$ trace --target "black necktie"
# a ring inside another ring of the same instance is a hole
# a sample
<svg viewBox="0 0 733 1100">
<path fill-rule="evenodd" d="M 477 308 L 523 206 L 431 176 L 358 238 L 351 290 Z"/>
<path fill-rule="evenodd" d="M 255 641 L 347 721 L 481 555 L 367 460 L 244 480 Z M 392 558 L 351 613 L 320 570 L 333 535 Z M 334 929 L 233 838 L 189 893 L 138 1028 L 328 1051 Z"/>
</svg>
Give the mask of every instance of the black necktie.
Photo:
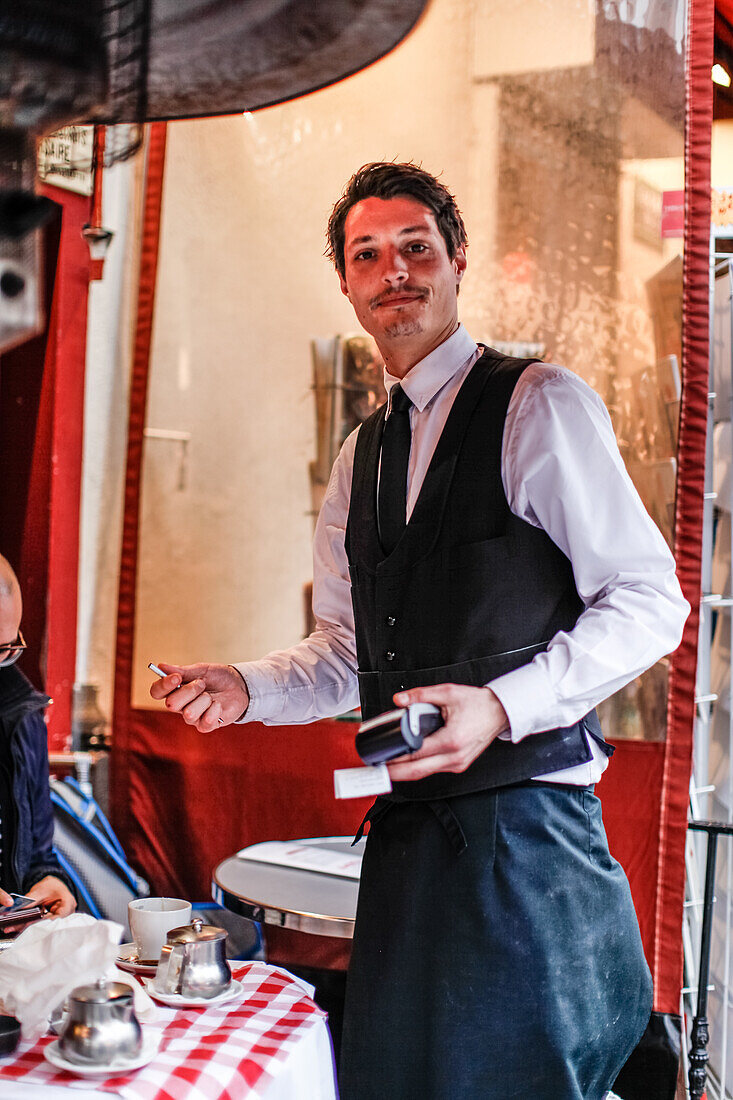
<svg viewBox="0 0 733 1100">
<path fill-rule="evenodd" d="M 378 511 L 380 540 L 386 554 L 391 554 L 406 526 L 406 487 L 411 438 L 409 411 L 412 403 L 399 384 L 395 384 L 391 391 L 390 413 L 384 425 L 381 447 L 381 459 L 378 498 Z"/>
</svg>

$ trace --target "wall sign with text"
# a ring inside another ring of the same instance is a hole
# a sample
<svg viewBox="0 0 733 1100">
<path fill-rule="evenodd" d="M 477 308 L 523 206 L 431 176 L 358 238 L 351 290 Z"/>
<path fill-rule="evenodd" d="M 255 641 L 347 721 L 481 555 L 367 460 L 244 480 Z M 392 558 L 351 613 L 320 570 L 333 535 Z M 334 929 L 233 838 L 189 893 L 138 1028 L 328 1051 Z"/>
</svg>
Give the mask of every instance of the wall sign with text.
<svg viewBox="0 0 733 1100">
<path fill-rule="evenodd" d="M 65 127 L 46 136 L 39 141 L 37 165 L 39 178 L 45 183 L 64 188 L 83 195 L 91 195 L 93 188 L 93 173 L 92 164 L 94 140 L 94 125 L 73 125 Z"/>
</svg>

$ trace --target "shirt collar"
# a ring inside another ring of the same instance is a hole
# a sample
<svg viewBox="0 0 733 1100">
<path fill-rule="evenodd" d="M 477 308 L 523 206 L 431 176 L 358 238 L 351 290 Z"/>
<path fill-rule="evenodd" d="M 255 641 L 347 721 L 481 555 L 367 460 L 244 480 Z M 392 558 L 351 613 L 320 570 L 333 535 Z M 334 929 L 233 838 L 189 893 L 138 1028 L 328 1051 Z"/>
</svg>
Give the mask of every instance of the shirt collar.
<svg viewBox="0 0 733 1100">
<path fill-rule="evenodd" d="M 403 379 L 399 379 L 384 370 L 384 383 L 388 394 L 396 383 L 400 382 L 404 391 L 418 410 L 422 411 L 450 379 L 477 351 L 477 345 L 461 324 L 456 331 L 447 339 L 424 358 L 414 365 Z"/>
</svg>

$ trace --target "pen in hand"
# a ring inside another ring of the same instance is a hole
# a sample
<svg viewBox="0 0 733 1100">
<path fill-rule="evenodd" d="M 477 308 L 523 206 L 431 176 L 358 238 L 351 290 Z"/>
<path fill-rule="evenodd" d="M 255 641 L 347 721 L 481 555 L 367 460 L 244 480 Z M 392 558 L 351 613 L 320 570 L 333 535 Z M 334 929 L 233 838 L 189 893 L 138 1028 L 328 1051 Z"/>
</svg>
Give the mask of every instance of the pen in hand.
<svg viewBox="0 0 733 1100">
<path fill-rule="evenodd" d="M 156 665 L 152 662 L 149 662 L 147 667 L 155 674 L 161 678 L 164 678 L 167 674 Z M 219 717 L 218 720 L 219 724 L 224 724 L 223 718 Z"/>
</svg>

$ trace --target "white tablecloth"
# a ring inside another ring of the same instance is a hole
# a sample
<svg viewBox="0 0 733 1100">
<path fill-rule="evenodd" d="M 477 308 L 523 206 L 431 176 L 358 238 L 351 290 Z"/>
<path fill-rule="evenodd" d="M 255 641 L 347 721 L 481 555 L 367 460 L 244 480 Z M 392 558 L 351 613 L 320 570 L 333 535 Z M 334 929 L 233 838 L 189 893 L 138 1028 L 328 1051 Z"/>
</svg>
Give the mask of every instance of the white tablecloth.
<svg viewBox="0 0 733 1100">
<path fill-rule="evenodd" d="M 54 1070 L 41 1055 L 46 1039 L 32 1047 L 23 1043 L 16 1053 L 0 1060 L 0 1100 L 48 1100 L 76 1093 L 80 1100 L 120 1096 L 130 1100 L 216 1100 L 223 1094 L 269 1100 L 337 1100 L 332 1048 L 325 1015 L 318 1009 L 296 979 L 281 969 L 254 962 L 234 972 L 244 985 L 245 997 L 237 1003 L 198 1009 L 159 1009 L 156 1019 L 144 1027 L 148 1033 L 155 1028 L 161 1036 L 161 1051 L 150 1064 L 134 1073 L 101 1087 L 98 1078 L 80 1078 Z"/>
<path fill-rule="evenodd" d="M 330 1037 L 326 1021 L 322 1020 L 302 1037 L 264 1094 L 265 1100 L 336 1100 L 337 1096 Z M 90 1079 L 84 1082 L 77 1080 L 67 1085 L 40 1084 L 36 1082 L 13 1081 L 2 1078 L 2 1065 L 5 1059 L 0 1059 L 0 1099 L 5 1100 L 32 1100 L 37 1097 L 41 1100 L 70 1100 L 70 1095 L 76 1092 L 80 1100 L 108 1100 L 118 1094 L 98 1090 Z"/>
</svg>

